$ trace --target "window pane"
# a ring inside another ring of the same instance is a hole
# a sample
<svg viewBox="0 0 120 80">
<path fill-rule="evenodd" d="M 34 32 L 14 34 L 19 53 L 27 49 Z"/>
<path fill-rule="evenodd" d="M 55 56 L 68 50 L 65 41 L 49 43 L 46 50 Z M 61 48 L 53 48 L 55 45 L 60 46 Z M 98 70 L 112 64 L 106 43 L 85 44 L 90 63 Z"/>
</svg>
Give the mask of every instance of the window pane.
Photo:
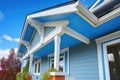
<svg viewBox="0 0 120 80">
<path fill-rule="evenodd" d="M 115 44 L 107 46 L 107 48 L 108 60 L 109 66 L 110 76 L 111 80 L 120 80 L 120 42 L 119 44 Z"/>
<path fill-rule="evenodd" d="M 54 60 L 51 60 L 51 68 L 54 68 Z"/>
<path fill-rule="evenodd" d="M 38 73 L 40 73 L 40 62 L 38 65 Z"/>
<path fill-rule="evenodd" d="M 59 69 L 62 73 L 63 71 L 64 63 L 63 58 L 60 58 L 59 61 Z"/>
<path fill-rule="evenodd" d="M 35 74 L 37 71 L 37 64 L 35 64 Z"/>
</svg>

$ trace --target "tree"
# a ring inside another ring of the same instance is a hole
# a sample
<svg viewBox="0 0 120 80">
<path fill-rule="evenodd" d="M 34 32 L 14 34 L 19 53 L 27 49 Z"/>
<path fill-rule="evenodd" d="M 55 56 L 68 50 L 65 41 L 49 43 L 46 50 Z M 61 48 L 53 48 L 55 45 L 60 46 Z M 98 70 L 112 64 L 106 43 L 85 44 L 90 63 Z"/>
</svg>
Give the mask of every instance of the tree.
<svg viewBox="0 0 120 80">
<path fill-rule="evenodd" d="M 21 63 L 19 59 L 17 58 L 15 54 L 14 49 L 11 49 L 9 53 L 10 53 L 8 57 L 9 58 L 4 58 L 4 57 L 0 60 L 1 66 L 0 64 L 1 69 L 0 74 L 0 80 L 16 80 L 16 75 L 19 71 L 20 72 L 21 67 Z"/>
</svg>

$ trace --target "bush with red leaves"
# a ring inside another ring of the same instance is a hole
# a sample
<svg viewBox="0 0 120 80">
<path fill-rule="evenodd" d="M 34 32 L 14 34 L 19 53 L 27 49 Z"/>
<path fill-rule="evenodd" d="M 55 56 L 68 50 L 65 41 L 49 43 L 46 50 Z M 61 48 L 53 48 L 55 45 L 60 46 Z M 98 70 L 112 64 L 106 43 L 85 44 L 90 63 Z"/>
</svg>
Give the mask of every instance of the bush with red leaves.
<svg viewBox="0 0 120 80">
<path fill-rule="evenodd" d="M 15 54 L 14 49 L 11 49 L 10 52 L 9 56 L 7 57 L 9 58 L 4 58 L 4 56 L 1 60 L 0 58 L 0 68 L 1 66 L 0 75 L 0 80 L 16 80 L 16 75 L 19 71 L 20 72 L 21 67 L 21 63 L 19 59 L 17 58 Z"/>
</svg>

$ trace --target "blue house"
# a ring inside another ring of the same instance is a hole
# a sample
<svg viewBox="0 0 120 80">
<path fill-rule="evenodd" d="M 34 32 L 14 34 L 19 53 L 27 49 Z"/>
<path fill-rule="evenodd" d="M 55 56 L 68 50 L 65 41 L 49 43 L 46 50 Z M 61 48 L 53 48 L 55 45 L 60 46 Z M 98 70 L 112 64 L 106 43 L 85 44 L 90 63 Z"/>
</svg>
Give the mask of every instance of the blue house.
<svg viewBox="0 0 120 80">
<path fill-rule="evenodd" d="M 26 19 L 20 39 L 20 42 L 18 48 L 18 53 L 17 55 L 22 57 L 22 63 L 26 60 L 30 60 L 29 66 L 29 70 L 32 75 L 33 80 L 40 80 L 43 73 L 48 69 L 52 67 L 65 73 L 66 79 L 71 80 L 120 80 L 120 0 L 97 0 L 88 8 L 87 8 L 78 0 L 68 0 L 70 1 L 63 4 L 62 4 L 46 9 L 27 15 Z"/>
</svg>

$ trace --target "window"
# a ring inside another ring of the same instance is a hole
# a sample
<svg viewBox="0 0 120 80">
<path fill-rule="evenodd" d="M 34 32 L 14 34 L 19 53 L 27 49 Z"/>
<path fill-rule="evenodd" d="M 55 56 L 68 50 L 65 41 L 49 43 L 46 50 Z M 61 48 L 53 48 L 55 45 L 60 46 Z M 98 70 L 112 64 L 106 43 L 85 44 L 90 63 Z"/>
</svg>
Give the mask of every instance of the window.
<svg viewBox="0 0 120 80">
<path fill-rule="evenodd" d="M 64 72 L 64 63 L 65 65 L 64 60 L 64 56 L 61 56 L 59 60 L 59 70 L 62 72 Z M 52 68 L 54 68 L 54 59 L 55 58 L 51 59 L 50 66 Z"/>
<path fill-rule="evenodd" d="M 64 58 L 63 57 L 59 59 L 59 69 L 62 73 L 64 70 Z"/>
<path fill-rule="evenodd" d="M 40 63 L 38 63 L 38 73 L 40 73 Z"/>
<path fill-rule="evenodd" d="M 34 73 L 36 74 L 40 74 L 41 68 L 41 64 L 40 60 L 36 61 L 34 63 Z"/>
<path fill-rule="evenodd" d="M 66 72 L 64 73 L 69 74 L 69 48 L 64 48 L 66 49 L 61 50 L 59 56 L 59 70 L 62 72 Z M 50 54 L 49 57 L 49 64 L 50 68 L 54 68 L 54 54 Z"/>
<path fill-rule="evenodd" d="M 35 64 L 35 74 L 37 71 L 37 64 Z"/>
</svg>

